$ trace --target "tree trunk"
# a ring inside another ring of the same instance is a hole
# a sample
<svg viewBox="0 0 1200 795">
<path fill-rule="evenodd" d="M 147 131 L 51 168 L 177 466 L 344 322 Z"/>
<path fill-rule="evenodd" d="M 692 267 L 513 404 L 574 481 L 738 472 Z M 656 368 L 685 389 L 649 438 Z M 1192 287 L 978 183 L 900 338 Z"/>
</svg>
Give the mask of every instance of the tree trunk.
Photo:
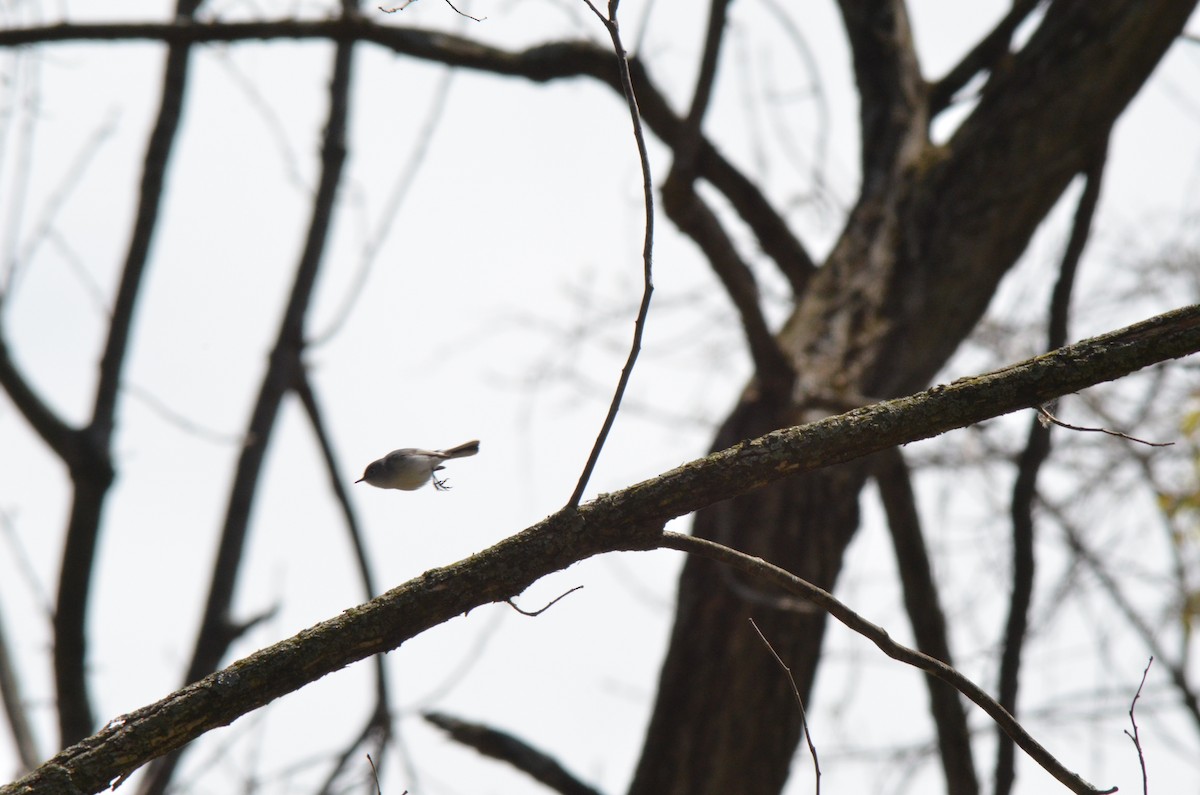
<svg viewBox="0 0 1200 795">
<path fill-rule="evenodd" d="M 1013 266 L 1041 221 L 1108 136 L 1108 131 L 1182 28 L 1196 3 L 1192 0 L 1129 3 L 1122 0 L 1060 0 L 1051 4 L 1034 34 L 1020 50 L 995 60 L 977 106 L 945 145 L 933 145 L 928 139 L 931 87 L 920 75 L 903 2 L 842 0 L 842 11 L 854 57 L 863 141 L 861 196 L 827 262 L 814 275 L 778 338 L 799 374 L 793 395 L 766 394 L 755 379 L 717 435 L 714 448 L 819 416 L 821 404 L 898 396 L 926 386 L 983 314 L 1002 276 Z M 770 794 L 781 791 L 800 736 L 800 718 L 788 684 L 746 619 L 753 619 L 791 669 L 808 704 L 821 646 L 825 616 L 773 603 L 775 596 L 706 561 L 691 559 L 681 574 L 676 619 L 643 752 L 630 792 L 634 795 Z M 785 481 L 698 513 L 693 532 L 774 562 L 826 589 L 833 589 L 858 522 L 857 501 L 870 464 L 860 462 Z"/>
</svg>

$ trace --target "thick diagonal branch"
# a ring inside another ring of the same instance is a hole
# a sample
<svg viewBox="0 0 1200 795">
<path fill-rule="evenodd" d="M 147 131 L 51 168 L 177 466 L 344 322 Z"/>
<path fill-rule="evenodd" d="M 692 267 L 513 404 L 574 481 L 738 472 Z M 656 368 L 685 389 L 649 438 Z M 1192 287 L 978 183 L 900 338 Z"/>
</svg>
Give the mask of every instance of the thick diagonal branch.
<svg viewBox="0 0 1200 795">
<path fill-rule="evenodd" d="M 261 469 L 282 401 L 288 392 L 297 388 L 303 378 L 303 327 L 332 220 L 335 198 L 346 156 L 346 140 L 353 52 L 353 42 L 343 42 L 336 48 L 329 92 L 330 104 L 322 152 L 322 170 L 306 238 L 285 312 L 258 394 L 237 465 L 211 579 L 209 594 L 185 682 L 194 682 L 216 669 L 232 643 L 246 628 L 234 620 L 232 613 L 233 597 L 249 527 L 252 504 L 256 496 Z M 143 783 L 143 795 L 156 795 L 164 791 L 178 762 L 177 754 L 159 763 Z"/>
<path fill-rule="evenodd" d="M 159 215 L 166 174 L 182 113 L 184 90 L 187 82 L 190 47 L 185 43 L 175 43 L 168 50 L 158 114 L 146 147 L 135 218 L 100 364 L 91 420 L 78 434 L 73 457 L 66 458 L 74 488 L 63 553 L 54 622 L 54 663 L 60 737 L 63 744 L 74 742 L 93 731 L 95 724 L 86 676 L 87 664 L 86 626 L 91 585 L 104 504 L 115 475 L 110 446 L 115 427 L 119 389 L 138 300 Z M 193 14 L 200 0 L 178 0 L 176 16 L 185 19 Z"/>
<path fill-rule="evenodd" d="M 662 541 L 661 529 L 668 520 L 802 472 L 809 472 L 1048 401 L 1160 362 L 1200 351 L 1200 306 L 1191 306 L 1003 369 L 802 426 L 778 430 L 718 452 L 574 509 L 566 509 L 464 561 L 431 571 L 371 601 L 242 660 L 147 707 L 125 715 L 88 740 L 63 751 L 30 775 L 0 790 L 0 795 L 99 791 L 154 758 L 179 748 L 205 733 L 347 665 L 395 648 L 423 631 L 483 605 L 512 598 L 541 577 L 603 552 L 654 548 Z"/>
</svg>

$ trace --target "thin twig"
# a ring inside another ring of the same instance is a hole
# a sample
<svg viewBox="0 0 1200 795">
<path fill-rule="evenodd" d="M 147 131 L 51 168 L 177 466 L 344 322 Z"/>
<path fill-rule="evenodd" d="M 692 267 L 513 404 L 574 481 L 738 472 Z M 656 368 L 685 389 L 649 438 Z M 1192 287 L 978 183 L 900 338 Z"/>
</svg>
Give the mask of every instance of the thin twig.
<svg viewBox="0 0 1200 795">
<path fill-rule="evenodd" d="M 19 762 L 18 770 L 23 773 L 34 769 L 44 757 L 39 750 L 34 736 L 30 714 L 31 703 L 26 694 L 20 678 L 18 669 L 12 656 L 9 652 L 9 645 L 2 615 L 0 615 L 0 697 Z"/>
<path fill-rule="evenodd" d="M 645 211 L 645 230 L 643 250 L 643 294 L 635 322 L 630 351 L 620 377 L 606 417 L 574 491 L 567 504 L 570 508 L 578 507 L 608 435 L 613 425 L 639 353 L 653 290 L 652 261 L 654 230 L 654 206 L 652 177 L 638 103 L 634 91 L 628 56 L 621 40 L 616 14 L 619 0 L 610 0 L 607 18 L 588 0 L 583 0 L 603 23 L 610 36 L 617 59 L 621 84 L 631 118 L 642 173 Z"/>
<path fill-rule="evenodd" d="M 1174 442 L 1155 443 L 1125 434 L 1124 433 L 1103 428 L 1086 427 L 1073 425 L 1060 420 L 1056 417 L 1044 406 L 1038 406 L 1037 411 L 1043 423 L 1048 423 L 1071 430 L 1083 432 L 1096 432 L 1106 434 L 1151 447 L 1162 447 L 1173 446 Z"/>
<path fill-rule="evenodd" d="M 463 561 L 428 572 L 372 600 L 281 641 L 112 722 L 86 742 L 62 750 L 35 771 L 0 788 L 0 793 L 63 791 L 63 776 L 69 776 L 73 791 L 98 792 L 155 757 L 165 754 L 350 664 L 396 648 L 425 631 L 498 599 L 524 592 L 535 580 L 601 553 L 663 547 L 729 554 L 732 564 L 764 574 L 785 589 L 800 592 L 843 622 L 866 623 L 830 596 L 782 570 L 714 544 L 660 531 L 666 521 L 796 474 L 819 469 L 1046 402 L 1157 363 L 1200 351 L 1200 306 L 1188 306 L 1003 369 L 799 427 L 777 430 L 683 465 L 574 510 L 564 510 Z M 1000 721 L 1005 715 L 976 685 L 941 663 L 892 644 L 883 630 L 870 624 L 877 645 L 948 681 Z M 1095 793 L 1017 727 L 1023 744 L 1038 762 L 1064 774 L 1074 792 Z"/>
<path fill-rule="evenodd" d="M 366 757 L 372 772 L 373 778 L 376 788 L 377 795 L 382 795 L 379 778 L 378 771 L 370 754 L 368 753 Z M 407 793 L 406 789 L 405 793 Z"/>
<path fill-rule="evenodd" d="M 381 762 L 391 735 L 392 719 L 386 701 L 378 701 L 374 709 L 357 736 L 351 740 L 342 753 L 338 755 L 320 787 L 316 791 L 318 795 L 330 795 L 344 789 L 339 783 L 339 779 L 355 757 L 358 748 L 370 742 L 380 756 Z M 379 772 L 372 759 L 371 766 L 373 775 L 378 788 Z M 367 751 L 366 756 L 370 759 L 372 754 Z"/>
<path fill-rule="evenodd" d="M 421 126 L 413 138 L 414 144 L 387 197 L 375 228 L 371 231 L 364 244 L 356 272 L 348 289 L 328 326 L 321 331 L 310 335 L 307 340 L 307 349 L 311 351 L 334 338 L 353 314 L 353 310 L 364 291 L 369 277 L 397 218 L 409 195 L 423 167 L 429 160 L 428 154 L 431 144 L 435 141 L 437 128 L 443 118 L 456 70 L 446 68 L 434 90 L 434 95 Z"/>
<path fill-rule="evenodd" d="M 1148 774 L 1143 749 L 1140 740 L 1139 728 L 1136 722 L 1135 713 L 1136 703 L 1140 698 L 1150 668 L 1155 658 L 1151 656 L 1144 671 L 1138 688 L 1132 700 L 1128 714 L 1133 728 L 1132 734 L 1127 730 L 1123 731 L 1132 741 L 1137 752 L 1142 774 L 1144 795 L 1148 795 Z"/>
<path fill-rule="evenodd" d="M 660 546 L 698 555 L 733 566 L 763 579 L 815 604 L 835 619 L 872 642 L 889 657 L 938 677 L 952 686 L 982 709 L 1038 764 L 1069 789 L 1079 795 L 1107 795 L 1117 789 L 1098 790 L 1066 767 L 1023 728 L 1012 715 L 975 683 L 952 667 L 934 658 L 893 641 L 886 630 L 863 617 L 826 591 L 766 561 L 709 540 L 670 532 L 663 532 Z"/>
<path fill-rule="evenodd" d="M 443 0 L 450 8 L 460 15 L 477 22 L 481 22 L 487 19 L 487 17 L 476 17 L 466 13 L 457 8 L 451 0 Z"/>
<path fill-rule="evenodd" d="M 1186 658 L 1172 660 L 1165 648 L 1159 635 L 1146 619 L 1139 615 L 1133 606 L 1132 601 L 1124 592 L 1101 555 L 1089 548 L 1085 541 L 1085 534 L 1070 522 L 1061 508 L 1043 497 L 1042 506 L 1059 524 L 1071 551 L 1087 568 L 1118 611 L 1150 651 L 1152 655 L 1166 670 L 1172 685 L 1176 688 L 1183 706 L 1196 725 L 1200 725 L 1200 695 L 1189 685 Z"/>
<path fill-rule="evenodd" d="M 1034 507 L 1038 492 L 1037 484 L 1040 472 L 1051 451 L 1050 429 L 1040 415 L 1030 426 L 1027 442 L 1019 458 L 1011 502 L 1013 550 L 1009 610 L 1005 624 L 996 700 L 1010 712 L 1016 714 L 1023 651 L 1028 638 L 1030 609 L 1036 573 Z M 1047 349 L 1052 350 L 1065 344 L 1068 334 L 1071 297 L 1079 265 L 1089 237 L 1102 186 L 1107 157 L 1107 137 L 1093 155 L 1085 172 L 1085 185 L 1079 199 L 1048 310 Z M 998 740 L 995 776 L 995 795 L 1009 795 L 1015 784 L 1015 749 L 1008 737 L 1000 736 Z"/>
<path fill-rule="evenodd" d="M 560 595 L 538 610 L 530 612 L 518 607 L 511 598 L 503 600 L 513 609 L 523 615 L 530 617 L 535 617 L 546 611 L 555 604 L 572 593 L 583 588 L 583 585 L 579 585 L 572 588 Z"/>
<path fill-rule="evenodd" d="M 815 795 L 820 795 L 820 782 L 821 774 L 818 757 L 807 722 L 806 712 L 802 698 L 791 670 L 784 662 L 775 649 L 752 618 L 748 618 L 750 624 L 773 656 L 786 676 L 789 682 L 800 713 L 802 730 L 812 758 L 814 763 L 815 787 Z"/>
<path fill-rule="evenodd" d="M 405 9 L 416 0 L 404 0 L 406 1 L 389 9 L 382 6 L 377 6 L 378 10 L 384 13 L 392 14 Z M 457 8 L 450 0 L 443 1 L 453 10 L 460 15 L 477 22 L 481 22 L 487 19 L 487 17 L 476 17 L 466 13 Z"/>
<path fill-rule="evenodd" d="M 698 161 L 704 140 L 701 127 L 711 102 L 722 45 L 725 39 L 729 0 L 712 0 L 702 56 L 690 108 L 673 145 L 674 160 L 662 188 L 663 207 L 667 215 L 684 234 L 691 238 L 703 253 L 715 275 L 720 279 L 740 318 L 760 388 L 773 395 L 786 396 L 792 393 L 795 380 L 795 372 L 791 361 L 778 342 L 763 310 L 759 289 L 753 272 L 739 252 L 717 215 L 697 192 Z"/>
</svg>

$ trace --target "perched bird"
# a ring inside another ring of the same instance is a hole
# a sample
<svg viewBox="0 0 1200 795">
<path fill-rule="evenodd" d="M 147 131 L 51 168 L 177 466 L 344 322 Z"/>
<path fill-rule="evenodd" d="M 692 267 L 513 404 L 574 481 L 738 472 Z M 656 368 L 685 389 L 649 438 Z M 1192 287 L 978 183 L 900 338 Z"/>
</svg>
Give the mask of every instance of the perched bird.
<svg viewBox="0 0 1200 795">
<path fill-rule="evenodd" d="M 432 451 L 414 448 L 398 449 L 369 464 L 363 475 L 357 482 L 366 482 L 374 487 L 407 490 L 416 490 L 431 480 L 436 490 L 446 490 L 450 488 L 444 480 L 438 479 L 434 473 L 443 469 L 442 463 L 449 459 L 472 456 L 478 453 L 480 444 L 478 440 L 473 440 L 445 450 Z"/>
</svg>

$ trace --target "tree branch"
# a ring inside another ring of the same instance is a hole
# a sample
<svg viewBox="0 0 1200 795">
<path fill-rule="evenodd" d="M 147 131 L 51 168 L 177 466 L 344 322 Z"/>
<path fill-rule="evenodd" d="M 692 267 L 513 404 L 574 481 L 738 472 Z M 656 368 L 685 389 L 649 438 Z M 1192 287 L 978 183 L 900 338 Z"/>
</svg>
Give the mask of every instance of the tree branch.
<svg viewBox="0 0 1200 795">
<path fill-rule="evenodd" d="M 366 603 L 241 660 L 157 702 L 116 719 L 91 738 L 65 750 L 21 780 L 0 789 L 0 795 L 99 791 L 149 761 L 346 665 L 395 648 L 419 633 L 483 605 L 514 597 L 539 578 L 597 554 L 621 550 L 647 550 L 661 545 L 665 521 L 798 473 L 812 471 L 1042 403 L 1160 362 L 1200 351 L 1200 308 L 1197 304 L 995 371 L 801 426 L 778 430 L 743 442 L 571 510 L 566 509 L 468 559 L 430 571 Z"/>
<path fill-rule="evenodd" d="M 289 390 L 295 389 L 303 377 L 303 326 L 332 221 L 335 197 L 345 161 L 353 49 L 353 42 L 343 41 L 336 47 L 329 89 L 329 108 L 322 150 L 322 167 L 319 185 L 313 199 L 311 220 L 284 316 L 259 391 L 239 457 L 211 578 L 208 598 L 184 682 L 194 682 L 215 670 L 238 634 L 232 631 L 232 603 L 261 468 L 282 400 Z M 164 792 L 180 759 L 177 753 L 159 763 L 141 785 L 142 795 L 159 795 Z"/>
<path fill-rule="evenodd" d="M 563 795 L 600 795 L 599 791 L 582 782 L 564 768 L 553 758 L 511 734 L 484 725 L 465 721 L 439 712 L 427 712 L 423 714 L 425 720 L 443 730 L 454 740 L 473 749 L 484 755 L 507 763 L 516 769 L 527 774 L 545 786 Z"/>
<path fill-rule="evenodd" d="M 1001 705 L 1012 714 L 1016 715 L 1021 659 L 1028 628 L 1028 613 L 1032 600 L 1035 572 L 1034 529 L 1033 507 L 1037 496 L 1037 482 L 1040 470 L 1051 451 L 1050 427 L 1039 414 L 1031 420 L 1027 443 L 1019 459 L 1011 504 L 1013 543 L 1012 589 L 1009 601 L 1009 615 L 1006 623 L 998 682 L 998 697 Z M 1049 308 L 1048 349 L 1060 347 L 1067 338 L 1070 299 L 1079 263 L 1090 233 L 1091 225 L 1100 194 L 1107 153 L 1106 139 L 1086 173 L 1086 182 L 1078 204 Z M 1015 758 L 1012 740 L 999 736 L 995 775 L 995 795 L 1009 795 L 1015 783 Z"/>
<path fill-rule="evenodd" d="M 57 25 L 0 30 L 0 47 L 87 40 L 122 41 L 133 39 L 195 43 L 291 39 L 322 39 L 370 42 L 403 55 L 443 64 L 542 82 L 581 77 L 593 78 L 621 94 L 620 76 L 612 67 L 612 52 L 585 41 L 548 43 L 519 51 L 501 50 L 464 37 L 437 31 L 376 25 L 361 17 L 309 21 L 287 20 L 239 23 L 153 23 Z M 816 266 L 809 254 L 759 188 L 729 161 L 706 139 L 702 139 L 697 158 L 697 175 L 714 185 L 730 202 L 744 223 L 752 229 L 764 252 L 778 265 L 798 294 Z M 650 78 L 641 60 L 630 58 L 630 72 L 641 115 L 647 126 L 669 147 L 678 147 L 684 124 Z"/>
<path fill-rule="evenodd" d="M 1044 0 L 1015 0 L 1010 10 L 1000 22 L 945 76 L 929 87 L 929 112 L 931 119 L 948 106 L 956 93 L 980 72 L 987 70 L 994 71 L 996 67 L 1008 53 L 1013 33 Z"/>
<path fill-rule="evenodd" d="M 762 310 L 758 288 L 752 272 L 740 256 L 716 215 L 696 193 L 697 166 L 702 137 L 702 124 L 710 103 L 725 26 L 729 0 L 710 0 L 710 13 L 699 70 L 691 104 L 674 147 L 674 160 L 662 188 L 665 210 L 673 222 L 694 241 L 721 281 L 739 314 L 757 376 L 763 389 L 777 395 L 789 396 L 795 379 L 793 367 L 769 327 Z"/>
<path fill-rule="evenodd" d="M 110 446 L 115 424 L 121 378 L 137 303 L 161 206 L 166 171 L 176 139 L 187 81 L 190 49 L 186 43 L 173 43 L 168 49 L 157 117 L 144 154 L 136 213 L 100 363 L 91 420 L 79 434 L 74 456 L 64 459 L 70 469 L 74 488 L 63 553 L 54 622 L 54 657 L 57 710 L 61 744 L 73 743 L 93 732 L 95 725 L 88 685 L 86 624 L 102 510 L 115 474 Z M 193 14 L 200 0 L 177 0 L 176 16 L 183 19 Z"/>
<path fill-rule="evenodd" d="M 618 0 L 610 0 L 607 19 L 589 0 L 585 0 L 603 24 L 610 36 L 617 63 L 621 87 L 628 108 L 642 179 L 644 214 L 643 269 L 643 291 L 634 325 L 634 330 L 629 351 L 606 415 L 580 477 L 567 505 L 572 508 L 579 504 L 615 420 L 639 354 L 653 291 L 652 266 L 654 238 L 654 207 L 652 175 L 639 107 L 630 70 L 629 59 L 620 35 L 617 17 Z"/>
<path fill-rule="evenodd" d="M 1017 721 L 983 690 L 956 670 L 935 658 L 904 646 L 892 640 L 885 629 L 870 622 L 825 591 L 763 560 L 708 540 L 665 531 L 662 546 L 698 555 L 731 565 L 759 577 L 813 603 L 850 629 L 871 641 L 889 657 L 922 670 L 947 682 L 986 712 L 1032 759 L 1073 792 L 1088 795 L 1116 792 L 1116 788 L 1098 790 L 1069 770 L 1023 729 Z"/>
<path fill-rule="evenodd" d="M 0 384 L 21 415 L 49 448 L 69 467 L 80 458 L 78 449 L 80 432 L 63 421 L 38 394 L 21 373 L 12 359 L 3 333 L 0 330 Z"/>
<path fill-rule="evenodd" d="M 880 492 L 903 589 L 905 605 L 918 650 L 953 667 L 945 620 L 929 558 L 913 491 L 909 468 L 900 450 L 896 448 L 880 453 L 873 474 Z M 931 714 L 937 731 L 941 761 L 949 795 L 978 795 L 979 786 L 970 743 L 971 737 L 962 703 L 954 690 L 930 676 L 927 680 Z"/>
<path fill-rule="evenodd" d="M 18 758 L 18 769 L 23 772 L 34 769 L 42 757 L 35 741 L 29 713 L 29 702 L 19 677 L 17 667 L 9 651 L 9 645 L 2 612 L 0 615 L 0 697 Z"/>
<path fill-rule="evenodd" d="M 788 398 L 795 379 L 794 368 L 768 325 L 762 309 L 758 287 L 749 266 L 744 262 L 716 216 L 695 191 L 694 183 L 684 182 L 673 170 L 663 188 L 663 202 L 665 211 L 678 228 L 694 241 L 720 281 L 738 313 L 754 366 L 755 375 L 765 392 Z"/>
<path fill-rule="evenodd" d="M 304 408 L 318 442 L 331 488 L 343 515 L 346 532 L 351 543 L 366 600 L 377 596 L 363 535 L 348 494 L 340 466 L 307 370 L 302 370 L 295 388 Z M 339 757 L 319 793 L 330 792 L 336 779 L 350 762 L 357 749 L 366 742 L 374 742 L 374 756 L 382 761 L 384 750 L 392 734 L 393 724 L 385 662 L 381 655 L 373 658 L 374 668 L 375 705 L 362 730 Z"/>
<path fill-rule="evenodd" d="M 915 133 L 925 134 L 926 123 L 914 123 L 914 117 L 928 119 L 924 80 L 921 75 L 904 0 L 840 0 L 839 5 L 852 52 L 856 82 L 860 94 L 861 166 L 864 196 L 874 193 L 872 187 L 885 177 L 890 177 L 893 166 L 901 159 L 897 155 Z"/>
</svg>

